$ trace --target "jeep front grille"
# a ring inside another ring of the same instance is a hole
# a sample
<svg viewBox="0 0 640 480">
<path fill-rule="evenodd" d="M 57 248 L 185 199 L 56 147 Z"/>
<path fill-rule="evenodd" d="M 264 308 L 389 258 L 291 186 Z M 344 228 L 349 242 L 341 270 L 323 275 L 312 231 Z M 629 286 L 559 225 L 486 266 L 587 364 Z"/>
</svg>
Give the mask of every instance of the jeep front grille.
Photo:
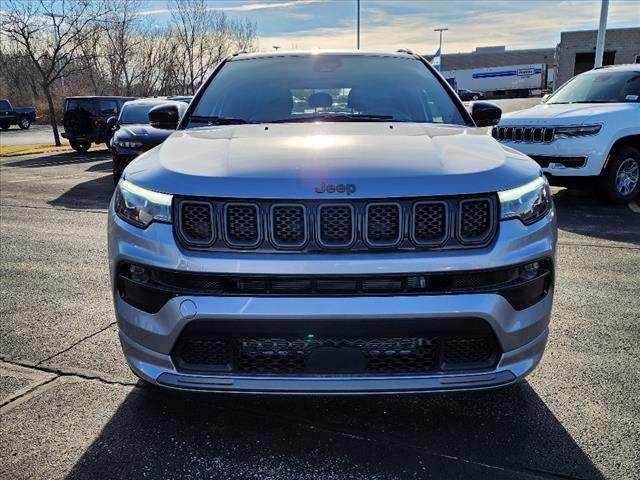
<svg viewBox="0 0 640 480">
<path fill-rule="evenodd" d="M 537 143 L 551 143 L 555 138 L 554 127 L 513 126 L 505 127 L 500 126 L 492 127 L 492 135 L 497 141 L 503 141 Z"/>
<path fill-rule="evenodd" d="M 263 200 L 227 202 L 223 199 L 177 198 L 175 204 L 177 238 L 185 248 L 217 251 L 247 249 L 262 251 L 347 251 L 439 249 L 474 247 L 486 245 L 491 241 L 497 229 L 497 201 L 493 194 L 472 197 L 429 199 L 391 199 L 387 201 L 352 200 L 328 203 L 313 200 L 288 202 Z"/>
</svg>

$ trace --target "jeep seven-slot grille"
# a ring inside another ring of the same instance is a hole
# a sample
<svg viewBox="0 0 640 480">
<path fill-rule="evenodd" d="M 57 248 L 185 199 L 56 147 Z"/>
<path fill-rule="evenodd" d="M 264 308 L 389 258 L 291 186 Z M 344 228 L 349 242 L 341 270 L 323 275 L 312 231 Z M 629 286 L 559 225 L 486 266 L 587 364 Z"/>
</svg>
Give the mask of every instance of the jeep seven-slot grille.
<svg viewBox="0 0 640 480">
<path fill-rule="evenodd" d="M 516 126 L 512 126 L 506 127 L 498 126 L 492 128 L 492 136 L 499 141 L 525 142 L 532 143 L 551 143 L 555 138 L 555 133 L 554 128 L 550 127 Z"/>
<path fill-rule="evenodd" d="M 319 337 L 269 338 L 234 337 L 223 339 L 183 336 L 175 348 L 173 355 L 179 370 L 261 375 L 324 374 L 414 374 L 456 370 L 482 369 L 491 368 L 499 356 L 499 349 L 490 335 L 479 335 L 448 337 L 431 336 L 330 338 Z"/>
<path fill-rule="evenodd" d="M 178 198 L 175 205 L 177 237 L 186 248 L 211 250 L 248 249 L 263 251 L 294 250 L 315 251 L 347 250 L 352 251 L 365 251 L 373 249 L 394 249 L 403 250 L 476 247 L 489 244 L 497 229 L 497 204 L 495 196 L 485 195 L 474 197 L 431 199 L 393 199 L 387 202 L 362 200 L 343 201 L 331 203 L 308 201 L 279 202 L 266 200 L 227 202 L 222 199 L 196 199 Z"/>
</svg>

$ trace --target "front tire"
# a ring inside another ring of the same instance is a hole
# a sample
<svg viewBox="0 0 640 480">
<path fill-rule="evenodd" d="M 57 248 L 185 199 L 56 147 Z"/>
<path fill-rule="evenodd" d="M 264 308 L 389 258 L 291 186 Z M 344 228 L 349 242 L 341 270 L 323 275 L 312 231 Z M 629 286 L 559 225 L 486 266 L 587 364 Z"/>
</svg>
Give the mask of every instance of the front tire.
<svg viewBox="0 0 640 480">
<path fill-rule="evenodd" d="M 20 129 L 24 130 L 28 129 L 31 125 L 31 123 L 30 119 L 26 117 L 22 117 L 19 121 L 19 123 L 18 125 Z"/>
<path fill-rule="evenodd" d="M 473 95 L 472 99 L 475 101 L 478 100 L 479 96 L 478 98 L 478 95 Z"/>
<path fill-rule="evenodd" d="M 612 155 L 606 170 L 601 178 L 601 192 L 606 200 L 611 203 L 618 204 L 622 204 L 630 202 L 635 199 L 640 191 L 640 150 L 633 147 L 626 147 L 619 150 Z"/>
<path fill-rule="evenodd" d="M 11 125 L 5 124 L 4 124 L 0 126 L 4 131 L 9 130 L 10 126 Z"/>
<path fill-rule="evenodd" d="M 79 152 L 83 153 L 88 151 L 91 145 L 91 143 L 87 141 L 79 141 L 74 139 L 70 139 L 69 142 L 71 147 L 75 150 Z"/>
</svg>

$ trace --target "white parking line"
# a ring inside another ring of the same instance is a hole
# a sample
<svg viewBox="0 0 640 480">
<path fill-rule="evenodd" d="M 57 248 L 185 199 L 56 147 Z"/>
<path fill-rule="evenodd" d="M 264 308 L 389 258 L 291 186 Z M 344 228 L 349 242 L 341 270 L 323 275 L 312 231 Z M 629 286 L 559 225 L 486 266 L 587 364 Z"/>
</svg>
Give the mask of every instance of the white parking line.
<svg viewBox="0 0 640 480">
<path fill-rule="evenodd" d="M 635 213 L 636 213 L 640 214 L 640 205 L 634 201 L 633 201 L 628 204 L 628 205 L 631 210 Z"/>
</svg>

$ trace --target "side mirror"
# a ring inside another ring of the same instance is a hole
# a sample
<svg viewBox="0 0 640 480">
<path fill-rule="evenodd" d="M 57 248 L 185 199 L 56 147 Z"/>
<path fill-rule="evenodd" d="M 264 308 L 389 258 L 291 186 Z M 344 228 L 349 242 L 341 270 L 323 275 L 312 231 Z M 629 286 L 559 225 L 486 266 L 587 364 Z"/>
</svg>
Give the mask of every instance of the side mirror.
<svg viewBox="0 0 640 480">
<path fill-rule="evenodd" d="M 490 127 L 498 124 L 500 120 L 502 112 L 498 106 L 489 102 L 478 101 L 476 102 L 471 102 L 471 116 L 478 127 Z"/>
<path fill-rule="evenodd" d="M 159 105 L 150 109 L 148 115 L 150 126 L 155 128 L 169 130 L 174 130 L 176 129 L 180 119 L 180 112 L 176 104 L 170 103 Z"/>
<path fill-rule="evenodd" d="M 107 119 L 107 125 L 110 129 L 114 129 L 115 126 L 116 128 L 117 122 L 117 118 L 114 116 L 112 116 Z"/>
</svg>

